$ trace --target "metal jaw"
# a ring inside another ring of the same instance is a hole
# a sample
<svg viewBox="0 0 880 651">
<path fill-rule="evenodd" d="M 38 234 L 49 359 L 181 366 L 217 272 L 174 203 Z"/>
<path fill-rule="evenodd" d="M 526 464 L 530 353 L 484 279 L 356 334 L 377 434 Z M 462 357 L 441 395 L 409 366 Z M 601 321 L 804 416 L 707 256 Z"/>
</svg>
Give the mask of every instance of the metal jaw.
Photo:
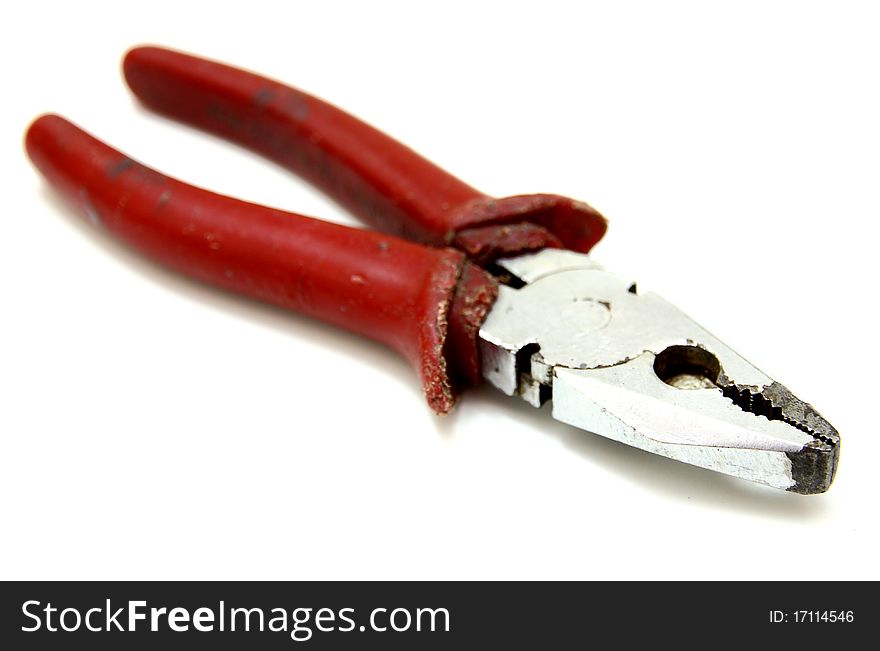
<svg viewBox="0 0 880 651">
<path fill-rule="evenodd" d="M 552 398 L 552 415 L 557 420 L 663 456 L 790 491 L 807 494 L 825 492 L 834 478 L 840 446 L 839 433 L 820 415 L 669 303 L 653 293 L 639 294 L 635 282 L 606 271 L 585 255 L 563 250 L 546 249 L 534 254 L 500 260 L 497 264 L 512 276 L 510 286 L 504 286 L 480 331 L 483 376 L 506 395 L 517 395 L 536 407 Z"/>
</svg>

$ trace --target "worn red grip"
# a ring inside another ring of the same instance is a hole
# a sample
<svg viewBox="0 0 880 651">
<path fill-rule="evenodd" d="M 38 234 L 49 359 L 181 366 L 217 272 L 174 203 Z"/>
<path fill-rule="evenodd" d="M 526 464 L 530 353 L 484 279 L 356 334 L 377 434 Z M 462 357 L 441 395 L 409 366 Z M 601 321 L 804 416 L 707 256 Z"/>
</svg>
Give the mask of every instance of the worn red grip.
<svg viewBox="0 0 880 651">
<path fill-rule="evenodd" d="M 327 321 L 384 343 L 407 357 L 420 371 L 429 403 L 440 414 L 449 410 L 454 402 L 452 378 L 472 377 L 476 354 L 474 337 L 457 337 L 451 350 L 446 341 L 448 318 L 453 320 L 455 332 L 467 332 L 480 322 L 494 299 L 494 280 L 466 261 L 463 253 L 447 248 L 428 248 L 390 236 L 338 225 L 241 201 L 199 189 L 158 173 L 112 149 L 59 116 L 47 115 L 35 121 L 26 135 L 26 147 L 31 159 L 63 197 L 95 222 L 151 258 L 197 279 Z M 461 278 L 476 275 L 477 287 L 469 286 L 456 297 L 456 288 Z"/>
<path fill-rule="evenodd" d="M 385 134 L 324 101 L 274 81 L 215 62 L 157 47 L 141 47 L 131 50 L 124 59 L 124 73 L 129 86 L 147 107 L 247 146 L 308 179 L 376 228 L 405 238 L 436 245 L 454 245 L 480 263 L 505 255 L 559 245 L 585 253 L 605 234 L 606 222 L 597 212 L 584 203 L 555 195 L 527 195 L 496 199 L 484 195 Z"/>
</svg>

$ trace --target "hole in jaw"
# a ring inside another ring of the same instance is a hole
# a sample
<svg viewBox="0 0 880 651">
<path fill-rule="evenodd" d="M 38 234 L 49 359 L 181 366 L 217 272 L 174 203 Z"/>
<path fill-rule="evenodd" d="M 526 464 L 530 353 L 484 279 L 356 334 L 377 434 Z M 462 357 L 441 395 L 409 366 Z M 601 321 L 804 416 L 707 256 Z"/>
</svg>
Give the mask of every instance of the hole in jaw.
<svg viewBox="0 0 880 651">
<path fill-rule="evenodd" d="M 720 372 L 720 364 L 717 358 L 711 353 L 696 346 L 669 346 L 655 357 L 653 368 L 656 375 L 667 384 L 676 388 L 689 390 L 696 389 L 715 388 Z"/>
</svg>

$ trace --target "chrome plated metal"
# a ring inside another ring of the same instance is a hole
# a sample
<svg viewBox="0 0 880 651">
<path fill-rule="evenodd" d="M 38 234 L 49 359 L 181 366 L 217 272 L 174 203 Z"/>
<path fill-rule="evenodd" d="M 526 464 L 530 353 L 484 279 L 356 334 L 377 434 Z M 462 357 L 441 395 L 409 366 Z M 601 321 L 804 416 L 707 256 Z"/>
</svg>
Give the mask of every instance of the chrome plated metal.
<svg viewBox="0 0 880 651">
<path fill-rule="evenodd" d="M 662 456 L 798 493 L 824 493 L 833 479 L 841 445 L 838 432 L 807 403 L 802 402 L 667 301 L 652 293 L 640 294 L 633 280 L 604 270 L 587 256 L 563 250 L 546 249 L 534 254 L 500 260 L 499 266 L 523 283 L 520 288 L 505 285 L 479 333 L 484 377 L 504 393 L 519 396 L 536 407 L 551 399 L 555 419 Z"/>
</svg>

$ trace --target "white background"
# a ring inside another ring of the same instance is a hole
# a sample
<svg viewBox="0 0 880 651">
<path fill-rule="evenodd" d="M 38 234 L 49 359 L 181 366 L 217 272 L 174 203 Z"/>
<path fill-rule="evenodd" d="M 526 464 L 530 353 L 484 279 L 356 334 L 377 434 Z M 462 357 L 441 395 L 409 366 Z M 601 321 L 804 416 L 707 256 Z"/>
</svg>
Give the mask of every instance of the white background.
<svg viewBox="0 0 880 651">
<path fill-rule="evenodd" d="M 513 3 L 269 3 L 16 3 L 4 13 L 0 159 L 3 189 L 2 320 L 0 343 L 0 574 L 1 578 L 250 579 L 405 578 L 878 578 L 878 461 L 876 321 L 880 151 L 880 22 L 870 3 Z M 453 415 L 439 419 L 426 408 L 415 373 L 389 350 L 331 327 L 215 291 L 155 267 L 84 223 L 56 200 L 26 159 L 20 142 L 28 122 L 42 111 L 59 112 L 140 161 L 195 184 L 261 203 L 353 224 L 342 209 L 286 172 L 237 147 L 150 114 L 132 101 L 118 68 L 125 49 L 142 42 L 166 45 L 262 72 L 330 100 L 397 137 L 478 188 L 496 195 L 554 191 L 589 201 L 611 220 L 594 257 L 668 298 L 823 413 L 843 434 L 842 461 L 830 493 L 809 497 L 783 493 L 669 461 L 575 430 L 486 387 L 469 392 Z"/>
</svg>

